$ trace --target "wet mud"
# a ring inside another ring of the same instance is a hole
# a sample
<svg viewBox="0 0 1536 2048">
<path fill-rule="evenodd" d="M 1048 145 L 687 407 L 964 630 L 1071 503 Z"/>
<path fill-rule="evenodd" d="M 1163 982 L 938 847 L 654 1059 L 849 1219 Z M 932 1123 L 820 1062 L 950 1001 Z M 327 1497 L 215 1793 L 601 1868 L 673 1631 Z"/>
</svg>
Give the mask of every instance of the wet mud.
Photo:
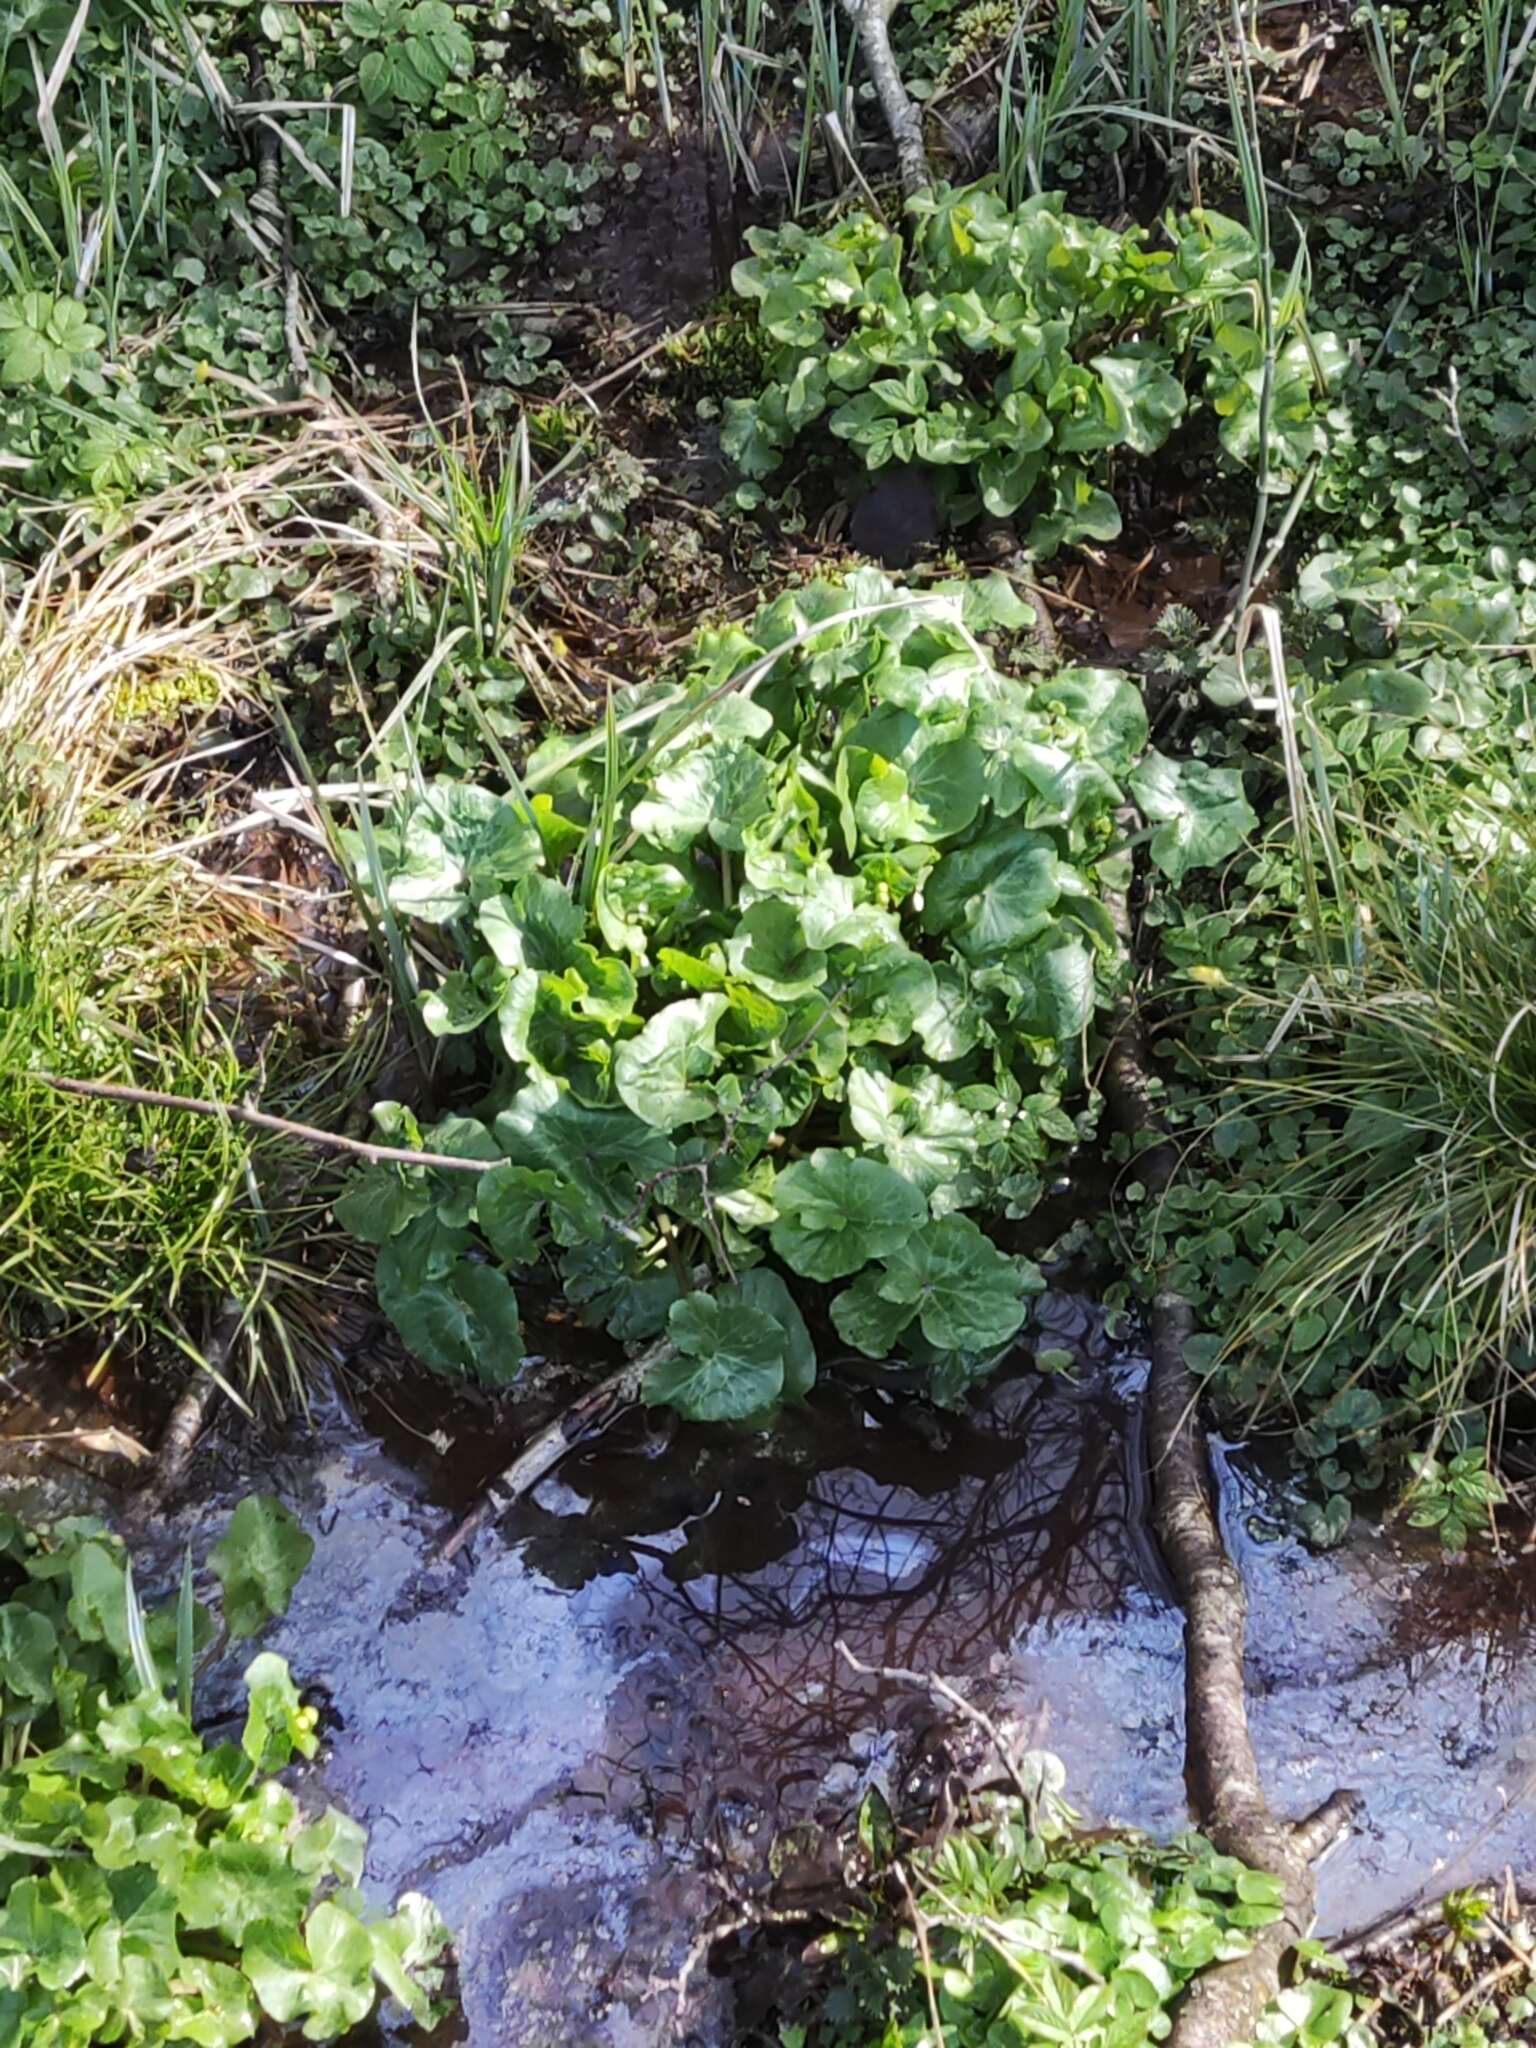
<svg viewBox="0 0 1536 2048">
<path fill-rule="evenodd" d="M 568 1460 L 513 1516 L 448 1567 L 427 1562 L 435 1539 L 532 1421 L 525 1411 L 491 1432 L 468 1411 L 442 1410 L 438 1434 L 398 1406 L 330 1400 L 284 1442 L 254 1451 L 248 1430 L 203 1453 L 205 1498 L 144 1533 L 150 1573 L 170 1580 L 187 1539 L 200 1556 L 235 1498 L 254 1485 L 280 1492 L 316 1536 L 316 1557 L 273 1641 L 324 1706 L 327 1744 L 310 1789 L 345 1804 L 371 1828 L 369 1880 L 380 1892 L 428 1888 L 458 1933 L 463 2011 L 451 2035 L 481 2048 L 646 2048 L 678 2038 L 715 2045 L 733 2039 L 732 1985 L 698 1969 L 685 2032 L 675 2037 L 673 1981 L 708 1913 L 764 1890 L 773 1838 L 804 1823 L 843 1824 L 872 1782 L 891 1789 L 942 1735 L 925 1694 L 852 1675 L 834 1648 L 840 1637 L 861 1661 L 935 1669 L 962 1680 L 1023 1739 L 1058 1750 L 1085 1821 L 1171 1831 L 1184 1824 L 1181 1627 L 1147 1531 L 1138 1419 L 1143 1366 L 1107 1343 L 1095 1310 L 1068 1295 L 1046 1296 L 1047 1342 L 1079 1354 L 1076 1374 L 1004 1373 L 965 1415 L 942 1415 L 878 1389 L 826 1394 L 779 1436 L 662 1427 L 638 1414 Z M 1300 1815 L 1341 1783 L 1365 1794 L 1365 1819 L 1320 1871 L 1322 1929 L 1342 1933 L 1415 1896 L 1503 1866 L 1536 1866 L 1535 1561 L 1449 1562 L 1414 1538 L 1367 1530 L 1326 1556 L 1274 1535 L 1273 1497 L 1239 1461 L 1221 1458 L 1226 1531 L 1250 1587 L 1251 1703 L 1259 1755 L 1280 1809 Z M 6 1455 L 0 1498 L 35 1515 L 112 1502 L 110 1490 L 35 1445 Z"/>
</svg>

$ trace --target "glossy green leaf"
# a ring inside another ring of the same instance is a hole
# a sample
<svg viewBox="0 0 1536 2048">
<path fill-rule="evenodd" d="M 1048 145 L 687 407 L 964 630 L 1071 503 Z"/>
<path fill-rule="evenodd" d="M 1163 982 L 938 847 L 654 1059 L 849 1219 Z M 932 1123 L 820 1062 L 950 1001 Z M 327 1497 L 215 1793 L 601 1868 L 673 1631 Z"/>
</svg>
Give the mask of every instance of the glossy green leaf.
<svg viewBox="0 0 1536 2048">
<path fill-rule="evenodd" d="M 770 1233 L 774 1250 L 795 1272 L 825 1282 L 848 1275 L 901 1244 L 927 1221 L 927 1204 L 921 1192 L 887 1164 L 823 1147 L 778 1172 L 772 1192 L 779 1216 Z"/>
<path fill-rule="evenodd" d="M 742 1419 L 769 1407 L 784 1389 L 786 1334 L 773 1316 L 746 1303 L 728 1305 L 709 1295 L 695 1293 L 675 1303 L 668 1317 L 667 1333 L 674 1350 L 650 1369 L 642 1394 L 647 1403 L 672 1405 L 688 1420 L 712 1422 Z"/>
<path fill-rule="evenodd" d="M 1040 1291 L 1044 1281 L 1030 1262 L 1001 1253 L 968 1217 L 950 1215 L 939 1217 L 886 1256 L 878 1290 L 887 1302 L 915 1308 L 925 1339 L 940 1349 L 993 1350 L 1007 1343 L 1022 1327 L 1028 1312 L 1028 1295 Z"/>
<path fill-rule="evenodd" d="M 675 1002 L 658 1011 L 636 1036 L 620 1045 L 614 1060 L 614 1083 L 621 1100 L 644 1122 L 665 1134 L 711 1115 L 713 1104 L 708 1090 L 699 1086 L 716 1070 L 715 1031 L 728 1005 L 725 996 L 710 994 Z"/>
</svg>

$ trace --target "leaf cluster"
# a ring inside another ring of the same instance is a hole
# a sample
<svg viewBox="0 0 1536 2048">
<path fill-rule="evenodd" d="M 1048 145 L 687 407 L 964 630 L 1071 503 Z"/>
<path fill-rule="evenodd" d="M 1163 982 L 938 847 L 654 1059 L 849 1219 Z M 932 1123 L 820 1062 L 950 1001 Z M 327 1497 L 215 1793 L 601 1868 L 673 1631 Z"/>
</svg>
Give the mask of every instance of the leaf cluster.
<svg viewBox="0 0 1536 2048">
<path fill-rule="evenodd" d="M 481 7 L 441 0 L 354 0 L 310 13 L 278 5 L 199 20 L 201 70 L 169 19 L 126 0 L 100 0 L 77 25 L 75 8 L 31 4 L 0 17 L 0 95 L 11 143 L 0 184 L 0 419 L 8 491 L 0 502 L 0 543 L 35 550 L 62 500 L 94 497 L 104 518 L 136 496 L 207 464 L 224 464 L 253 430 L 228 431 L 220 414 L 257 390 L 281 394 L 291 374 L 281 294 L 271 288 L 279 251 L 259 187 L 253 124 L 230 118 L 213 76 L 233 102 L 259 98 L 282 135 L 275 158 L 294 260 L 324 318 L 343 331 L 408 299 L 430 311 L 503 284 L 518 264 L 592 218 L 605 167 L 598 159 L 567 159 L 541 105 L 538 84 Z M 313 373 L 323 381 L 335 344 L 323 327 L 311 351 Z M 51 125 L 71 138 L 67 163 L 47 141 Z M 51 115 L 39 119 L 38 87 L 53 77 Z"/>
<path fill-rule="evenodd" d="M 724 446 L 749 479 L 770 476 L 803 431 L 822 423 L 871 469 L 913 461 L 937 470 L 958 519 L 984 508 L 998 518 L 1031 509 L 1027 546 L 1040 555 L 1077 540 L 1114 538 L 1120 513 L 1107 487 L 1116 450 L 1145 457 L 1163 446 L 1195 402 L 1215 411 L 1222 450 L 1237 463 L 1256 462 L 1266 353 L 1257 315 L 1258 251 L 1245 227 L 1205 210 L 1168 222 L 1162 242 L 1139 229 L 1113 230 L 1067 212 L 1058 196 L 1044 195 L 1011 209 L 988 184 L 921 195 L 910 200 L 911 243 L 867 213 L 852 213 L 818 234 L 794 224 L 748 234 L 755 255 L 737 265 L 732 278 L 777 349 L 770 380 L 758 398 L 727 401 Z M 1282 310 L 1270 413 L 1270 475 L 1281 488 L 1323 444 L 1320 399 L 1341 355 L 1331 337 L 1307 335 L 1297 302 Z"/>
<path fill-rule="evenodd" d="M 516 1278 L 552 1254 L 567 1293 L 626 1341 L 665 1336 L 675 1355 L 654 1368 L 650 1394 L 699 1417 L 745 1416 L 808 1390 L 815 1354 L 789 1289 L 832 1288 L 828 1314 L 843 1343 L 877 1360 L 901 1353 L 951 1395 L 1019 1332 L 1038 1272 L 995 1247 L 980 1222 L 1033 1210 L 1048 1161 L 1083 1135 L 1085 1048 L 1120 984 L 1121 950 L 1101 890 L 1124 870 L 1114 814 L 1139 775 L 1174 873 L 1228 851 L 1235 792 L 1147 751 L 1140 693 L 1119 673 L 1083 669 L 1028 681 L 1001 671 L 978 636 L 1030 617 L 1001 576 L 915 593 L 869 570 L 787 593 L 748 623 L 703 633 L 685 679 L 638 694 L 597 733 L 546 739 L 509 795 L 442 780 L 416 785 L 355 850 L 395 918 L 437 927 L 460 962 L 421 998 L 428 1031 L 477 1043 L 491 1079 L 480 1112 L 425 1133 L 428 1144 L 490 1162 L 480 1179 L 380 1168 L 359 1179 L 337 1214 L 378 1249 L 378 1295 L 417 1354 L 438 1368 L 503 1381 L 519 1363 Z M 385 1125 L 419 1143 L 413 1122 L 394 1108 Z"/>
<path fill-rule="evenodd" d="M 1528 982 L 1532 691 L 1528 665 L 1506 651 L 1531 636 L 1536 570 L 1497 551 L 1483 565 L 1428 567 L 1379 548 L 1317 555 L 1299 576 L 1297 625 L 1304 650 L 1285 681 L 1297 722 L 1303 788 L 1269 784 L 1269 830 L 1257 855 L 1234 864 L 1219 902 L 1195 897 L 1162 908 L 1162 953 L 1179 998 L 1165 1049 L 1178 1068 L 1172 1110 L 1191 1140 L 1180 1180 L 1143 1213 L 1132 1166 L 1123 1190 L 1139 1251 L 1201 1305 L 1211 1332 L 1193 1351 L 1219 1402 L 1261 1426 L 1285 1422 L 1315 1490 L 1303 1517 L 1314 1539 L 1337 1540 L 1348 1526 L 1352 1497 L 1414 1474 L 1417 1508 L 1458 1548 L 1500 1497 L 1468 1489 L 1487 1468 L 1490 1408 L 1502 1406 L 1507 1429 L 1528 1427 L 1521 1405 L 1505 1406 L 1531 1348 L 1526 1300 L 1530 1049 L 1523 1014 Z M 1225 704 L 1273 688 L 1262 661 L 1252 656 L 1242 680 L 1228 663 L 1205 686 Z"/>
<path fill-rule="evenodd" d="M 861 1840 L 876 1851 L 869 1891 L 905 1902 L 895 1917 L 856 1900 L 818 1949 L 833 1962 L 830 1975 L 779 2038 L 797 2048 L 887 2048 L 928 2039 L 936 2022 L 954 2048 L 1030 2048 L 1042 2041 L 1071 2042 L 1085 2048 L 1139 2048 L 1167 2037 L 1168 2012 L 1200 1970 L 1247 1952 L 1256 1931 L 1276 1920 L 1283 1905 L 1280 1881 L 1219 1853 L 1196 1834 L 1160 1846 L 1138 1835 L 1094 1839 L 1076 1836 L 1058 1798 L 1063 1771 L 1055 1757 L 1030 1752 L 1019 1763 L 1059 1790 L 1038 1813 L 1026 1813 L 1018 1801 L 988 1796 L 936 1845 L 911 1848 L 894 1888 L 882 1883 L 896 1845 L 890 1829 L 868 1825 L 871 1794 L 860 1827 Z M 1367 2048 L 1349 1992 L 1306 1977 L 1263 2018 L 1258 2040 L 1306 2048 L 1337 2042 Z"/>
<path fill-rule="evenodd" d="M 245 1669 L 246 1711 L 239 1742 L 206 1743 L 191 1720 L 195 1662 L 216 1636 L 213 1616 L 194 1598 L 190 1559 L 175 1604 L 145 1611 L 121 1544 L 99 1524 L 77 1518 L 39 1535 L 0 1515 L 0 2036 L 22 2048 L 78 2048 L 121 2038 L 233 2048 L 276 2021 L 320 2042 L 345 2035 L 371 2014 L 382 1988 L 422 2023 L 432 2019 L 446 1932 L 426 1899 L 408 1896 L 387 1919 L 370 1912 L 361 1894 L 365 1831 L 335 1808 L 311 1821 L 274 1773 L 317 1750 L 315 1710 L 304 1705 L 281 1657 L 262 1652 Z M 255 1495 L 241 1503 L 209 1561 L 223 1588 L 223 1634 L 239 1641 L 284 1611 L 314 1545 L 280 1502 Z M 174 1670 L 176 1698 L 167 1697 L 161 1670 Z"/>
</svg>

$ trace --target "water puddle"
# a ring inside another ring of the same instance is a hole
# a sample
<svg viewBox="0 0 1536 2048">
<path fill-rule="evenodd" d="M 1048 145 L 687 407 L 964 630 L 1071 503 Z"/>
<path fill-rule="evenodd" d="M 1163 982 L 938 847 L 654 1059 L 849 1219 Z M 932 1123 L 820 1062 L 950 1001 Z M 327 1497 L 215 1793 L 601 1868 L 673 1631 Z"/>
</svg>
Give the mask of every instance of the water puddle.
<svg viewBox="0 0 1536 2048">
<path fill-rule="evenodd" d="M 779 1439 L 663 1427 L 637 1415 L 582 1452 L 452 1567 L 424 1563 L 450 1515 L 510 1444 L 468 1430 L 433 1451 L 375 1407 L 366 1422 L 334 1402 L 280 1448 L 253 1454 L 247 1441 L 208 1454 L 203 1471 L 219 1492 L 152 1531 L 149 1545 L 167 1574 L 189 1536 L 197 1548 L 252 1483 L 282 1492 L 316 1536 L 317 1556 L 274 1643 L 328 1700 L 330 1745 L 320 1778 L 372 1831 L 370 1878 L 380 1889 L 429 1888 L 459 1935 L 466 2040 L 477 2048 L 645 2048 L 672 2039 L 672 1979 L 708 1911 L 764 1884 L 769 1841 L 794 1822 L 844 1822 L 870 1782 L 889 1783 L 934 1734 L 934 1707 L 923 1693 L 851 1675 L 833 1647 L 841 1637 L 863 1662 L 931 1668 L 961 1679 L 1026 1738 L 1058 1749 L 1087 1820 L 1169 1830 L 1183 1823 L 1181 1625 L 1146 1533 L 1137 1422 L 1140 1366 L 1112 1353 L 1090 1308 L 1055 1295 L 1051 1343 L 1072 1343 L 1086 1361 L 1079 1376 L 1001 1378 L 966 1416 L 941 1416 L 876 1391 L 828 1397 Z M 1499 1865 L 1535 1866 L 1536 1561 L 1455 1565 L 1419 1545 L 1368 1532 L 1326 1557 L 1262 1537 L 1265 1496 L 1252 1476 L 1224 1467 L 1228 1533 L 1250 1588 L 1254 1734 L 1279 1806 L 1299 1815 L 1344 1782 L 1366 1794 L 1365 1820 L 1320 1873 L 1323 1929 L 1354 1927 L 1428 1886 L 1461 1882 Z M 729 2040 L 728 1988 L 700 1973 L 691 2017 L 698 2042 Z M 80 1504 L 80 1483 L 3 1489 L 33 1513 Z"/>
</svg>

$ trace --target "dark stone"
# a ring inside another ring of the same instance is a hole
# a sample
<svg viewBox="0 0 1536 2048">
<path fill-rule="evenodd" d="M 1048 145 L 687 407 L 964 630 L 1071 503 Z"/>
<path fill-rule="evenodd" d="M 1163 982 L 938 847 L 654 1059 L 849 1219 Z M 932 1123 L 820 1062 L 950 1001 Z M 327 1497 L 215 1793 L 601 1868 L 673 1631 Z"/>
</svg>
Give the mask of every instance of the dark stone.
<svg viewBox="0 0 1536 2048">
<path fill-rule="evenodd" d="M 935 541 L 939 531 L 938 507 L 932 484 L 926 472 L 911 466 L 882 471 L 874 485 L 854 507 L 849 530 L 851 544 L 858 552 L 881 561 L 888 568 L 908 567 L 918 549 Z"/>
</svg>

